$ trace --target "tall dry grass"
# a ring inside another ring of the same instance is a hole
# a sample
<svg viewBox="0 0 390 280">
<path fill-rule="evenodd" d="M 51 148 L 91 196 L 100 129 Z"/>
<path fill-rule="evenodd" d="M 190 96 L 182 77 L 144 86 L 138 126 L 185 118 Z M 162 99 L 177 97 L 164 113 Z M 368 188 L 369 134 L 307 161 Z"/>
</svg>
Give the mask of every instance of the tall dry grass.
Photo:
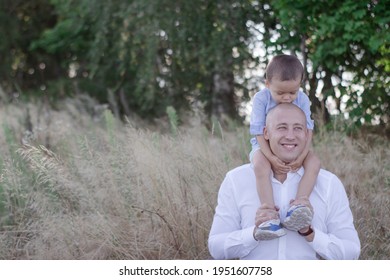
<svg viewBox="0 0 390 280">
<path fill-rule="evenodd" d="M 325 131 L 321 131 L 316 137 L 315 142 L 315 149 L 321 159 L 324 168 L 336 174 L 341 180 L 346 188 L 350 203 L 351 208 L 354 215 L 355 225 L 360 237 L 362 248 L 361 259 L 390 259 L 390 184 L 390 147 L 388 139 L 378 136 L 374 134 L 362 135 L 357 139 L 352 139 L 337 130 L 333 130 L 330 134 Z"/>
<path fill-rule="evenodd" d="M 207 240 L 216 202 L 217 191 L 227 171 L 247 161 L 249 135 L 246 127 L 234 126 L 223 131 L 216 123 L 211 132 L 203 127 L 191 127 L 170 129 L 168 121 L 150 127 L 138 120 L 130 120 L 122 125 L 107 111 L 92 117 L 80 100 L 65 101 L 59 110 L 45 110 L 35 105 L 8 105 L 0 108 L 0 120 L 2 132 L 0 136 L 1 166 L 0 193 L 0 256 L 4 259 L 208 259 Z M 362 259 L 390 259 L 389 235 L 389 202 L 390 196 L 389 143 L 381 138 L 352 140 L 339 131 L 326 132 L 321 130 L 315 135 L 314 148 L 321 158 L 323 166 L 338 175 L 346 186 L 358 231 L 362 242 Z M 30 121 L 30 126 L 26 125 L 26 120 Z"/>
</svg>

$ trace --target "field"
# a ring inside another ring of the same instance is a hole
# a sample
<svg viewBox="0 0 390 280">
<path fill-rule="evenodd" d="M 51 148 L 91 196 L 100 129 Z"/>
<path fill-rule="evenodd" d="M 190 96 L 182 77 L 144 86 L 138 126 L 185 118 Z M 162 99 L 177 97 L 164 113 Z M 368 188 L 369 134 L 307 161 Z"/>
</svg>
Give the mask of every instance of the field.
<svg viewBox="0 0 390 280">
<path fill-rule="evenodd" d="M 207 240 L 216 202 L 217 191 L 227 171 L 246 162 L 249 149 L 248 127 L 232 124 L 224 129 L 217 123 L 208 129 L 200 125 L 195 117 L 184 126 L 176 126 L 174 118 L 157 121 L 153 126 L 135 118 L 130 118 L 125 123 L 117 121 L 107 109 L 94 105 L 85 97 L 62 102 L 56 109 L 49 109 L 42 104 L 16 104 L 0 105 L 0 258 L 5 259 L 208 259 Z M 390 152 L 388 140 L 380 135 L 366 133 L 353 138 L 347 137 L 341 125 L 335 124 L 333 128 L 326 130 L 320 127 L 315 134 L 313 148 L 321 158 L 323 167 L 339 176 L 346 188 L 362 245 L 361 259 L 390 259 Z"/>
</svg>

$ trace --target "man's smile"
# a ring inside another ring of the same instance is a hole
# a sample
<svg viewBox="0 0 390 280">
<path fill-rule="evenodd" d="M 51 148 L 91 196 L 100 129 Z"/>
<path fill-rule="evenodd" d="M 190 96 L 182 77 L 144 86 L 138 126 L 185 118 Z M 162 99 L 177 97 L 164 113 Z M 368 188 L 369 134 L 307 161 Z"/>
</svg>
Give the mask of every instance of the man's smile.
<svg viewBox="0 0 390 280">
<path fill-rule="evenodd" d="M 288 143 L 283 143 L 281 144 L 285 149 L 289 150 L 293 150 L 297 145 L 298 144 Z"/>
</svg>

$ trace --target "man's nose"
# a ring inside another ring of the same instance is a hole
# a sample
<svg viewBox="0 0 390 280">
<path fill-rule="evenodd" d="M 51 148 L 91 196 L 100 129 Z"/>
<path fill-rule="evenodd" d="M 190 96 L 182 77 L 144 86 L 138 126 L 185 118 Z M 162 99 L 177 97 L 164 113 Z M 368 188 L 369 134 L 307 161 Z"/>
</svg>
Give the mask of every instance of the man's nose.
<svg viewBox="0 0 390 280">
<path fill-rule="evenodd" d="M 292 128 L 288 128 L 286 132 L 286 133 L 285 137 L 288 139 L 293 139 L 295 138 L 294 129 Z"/>
</svg>

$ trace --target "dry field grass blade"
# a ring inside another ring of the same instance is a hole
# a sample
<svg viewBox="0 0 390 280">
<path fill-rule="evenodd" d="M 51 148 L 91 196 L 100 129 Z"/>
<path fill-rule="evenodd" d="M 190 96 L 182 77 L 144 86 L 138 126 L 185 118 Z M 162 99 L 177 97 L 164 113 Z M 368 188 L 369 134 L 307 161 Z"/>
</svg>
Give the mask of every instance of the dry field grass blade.
<svg viewBox="0 0 390 280">
<path fill-rule="evenodd" d="M 246 162 L 249 149 L 249 136 L 247 127 L 234 127 L 224 132 L 217 124 L 212 132 L 202 127 L 178 128 L 173 135 L 169 130 L 162 132 L 156 127 L 147 127 L 142 123 L 130 120 L 126 125 L 117 122 L 109 112 L 93 117 L 81 112 L 78 100 L 63 103 L 63 109 L 51 112 L 50 127 L 46 126 L 36 107 L 28 105 L 33 130 L 27 142 L 23 140 L 25 129 L 24 123 L 25 107 L 18 105 L 10 105 L 0 111 L 0 123 L 4 133 L 0 134 L 0 245 L 0 256 L 4 259 L 208 259 L 207 240 L 216 202 L 218 188 L 228 170 Z M 361 259 L 390 259 L 389 235 L 390 225 L 389 215 L 390 195 L 390 151 L 388 141 L 376 136 L 368 141 L 362 138 L 352 140 L 336 130 L 328 132 L 320 131 L 314 138 L 314 149 L 321 159 L 323 167 L 339 176 L 346 188 L 362 245 Z M 50 149 L 43 146 L 50 133 Z"/>
</svg>

